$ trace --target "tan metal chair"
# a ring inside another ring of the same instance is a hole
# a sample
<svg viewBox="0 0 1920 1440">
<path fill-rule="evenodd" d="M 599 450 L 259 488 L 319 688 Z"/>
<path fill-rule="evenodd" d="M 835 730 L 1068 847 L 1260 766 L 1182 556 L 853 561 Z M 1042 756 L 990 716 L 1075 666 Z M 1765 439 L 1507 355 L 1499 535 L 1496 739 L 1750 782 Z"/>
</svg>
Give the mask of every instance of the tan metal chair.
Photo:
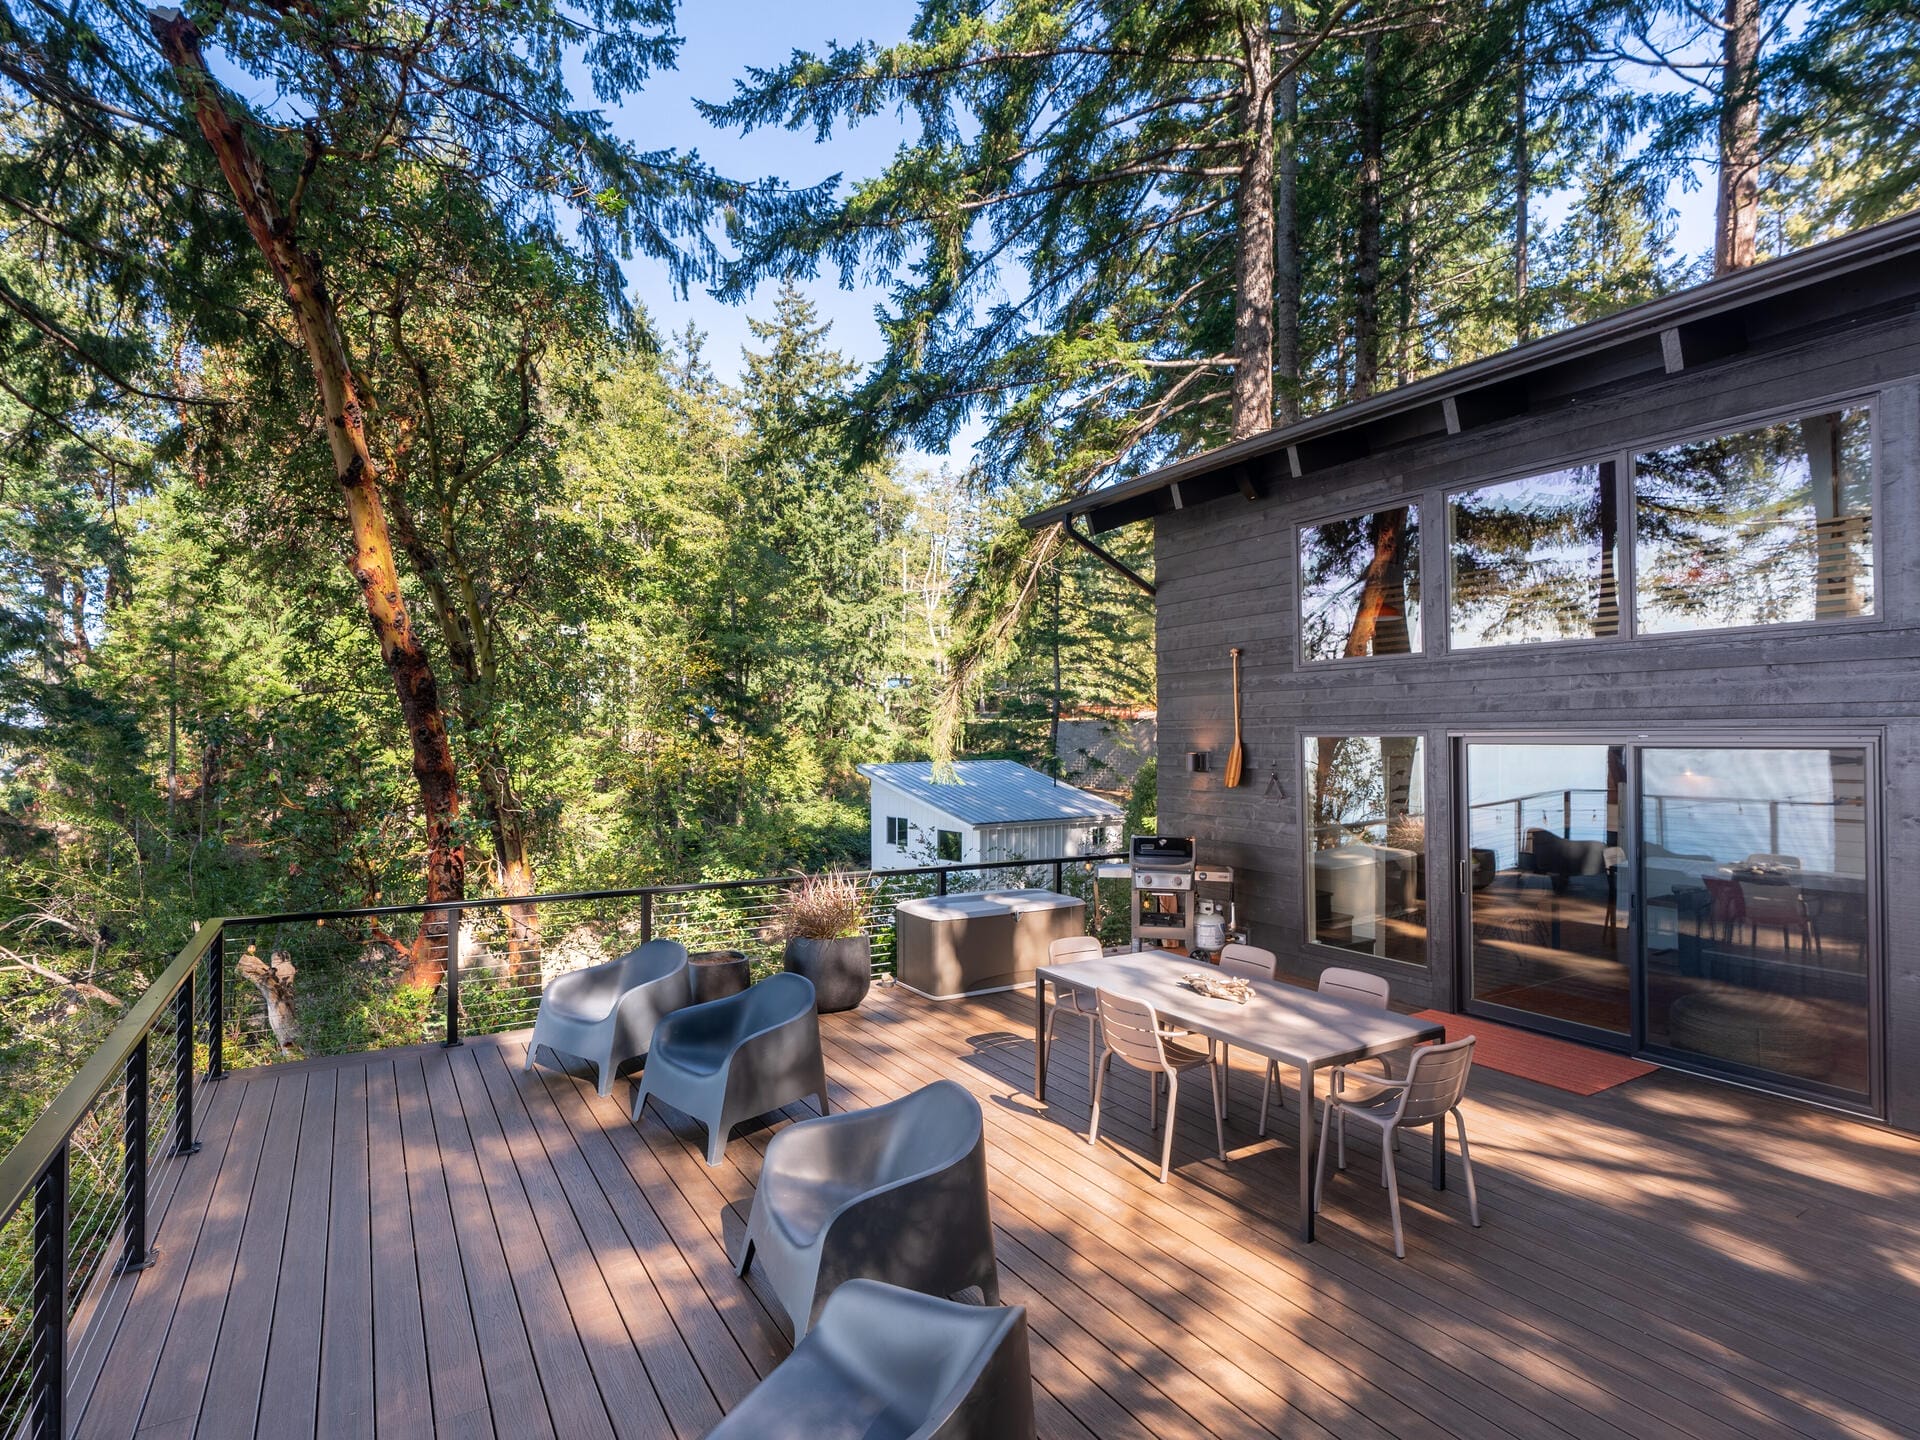
<svg viewBox="0 0 1920 1440">
<path fill-rule="evenodd" d="M 1150 1130 L 1161 1125 L 1158 1107 L 1160 1079 L 1165 1078 L 1168 1088 L 1160 1182 L 1168 1181 L 1177 1107 L 1179 1073 L 1206 1066 L 1214 1103 L 1218 1154 L 1223 1164 L 1228 1163 L 1224 1142 L 1222 1078 L 1211 1043 L 1201 1049 L 1187 1032 L 1163 1029 L 1152 1005 L 1101 990 L 1097 994 L 1100 1028 L 1107 1048 L 1097 1067 L 1089 1134 L 1089 1146 L 1096 1145 L 1105 1082 L 1114 1056 L 1150 1075 Z"/>
<path fill-rule="evenodd" d="M 1046 1020 L 1045 1038 L 1049 1056 L 1053 1053 L 1053 1034 L 1055 1025 L 1063 1012 L 1086 1020 L 1089 1027 L 1089 1087 L 1093 1088 L 1099 1060 L 1100 1037 L 1097 998 L 1094 993 L 1077 989 L 1063 990 L 1056 985 L 1053 1004 Z M 1059 937 L 1049 944 L 1049 964 L 1065 964 L 1083 960 L 1100 958 L 1105 951 L 1100 939 L 1094 936 Z"/>
<path fill-rule="evenodd" d="M 1251 979 L 1273 980 L 1278 978 L 1278 958 L 1274 951 L 1246 944 L 1234 943 L 1223 947 L 1219 953 L 1217 963 L 1221 971 Z M 1278 1082 L 1277 1064 L 1269 1060 L 1263 1083 L 1261 1134 L 1265 1134 L 1265 1118 L 1272 1089 Z M 1230 1047 L 1222 1041 L 1219 1047 L 1220 1083 L 1223 1113 L 1226 1107 L 1228 1082 L 1230 1078 Z"/>
<path fill-rule="evenodd" d="M 1390 982 L 1368 972 L 1342 967 L 1330 967 L 1322 971 L 1317 987 L 1320 993 L 1386 1008 L 1390 1000 Z M 1264 1136 L 1267 1132 L 1268 1100 L 1270 1094 L 1278 1093 L 1280 1108 L 1285 1109 L 1284 1088 L 1280 1082 L 1277 1065 L 1269 1064 L 1267 1086 L 1263 1093 L 1259 1133 Z M 1404 1052 L 1396 1052 L 1393 1056 L 1379 1057 L 1390 1079 L 1404 1073 Z"/>
<path fill-rule="evenodd" d="M 1419 1049 L 1412 1053 L 1404 1080 L 1386 1081 L 1338 1067 L 1333 1072 L 1336 1088 L 1324 1103 L 1317 1161 L 1314 1207 L 1316 1214 L 1322 1207 L 1329 1131 L 1339 1129 L 1338 1168 L 1345 1170 L 1344 1121 L 1349 1119 L 1375 1128 L 1381 1140 L 1383 1185 L 1388 1189 L 1395 1255 L 1405 1257 L 1393 1143 L 1400 1130 L 1439 1124 L 1444 1131 L 1445 1117 L 1450 1114 L 1456 1123 L 1471 1224 L 1478 1229 L 1481 1223 L 1466 1131 L 1460 1107 L 1471 1070 L 1474 1036 L 1459 1041 Z M 1343 1093 L 1339 1082 L 1349 1078 L 1367 1083 L 1364 1093 Z"/>
<path fill-rule="evenodd" d="M 1386 1009 L 1390 1007 L 1391 987 L 1386 979 L 1368 972 L 1344 967 L 1330 967 L 1322 972 L 1317 987 L 1319 992 Z M 1354 1063 L 1380 1065 L 1385 1079 L 1390 1082 L 1404 1078 L 1412 1047 Z M 1364 1072 L 1352 1072 L 1347 1075 L 1329 1086 L 1357 1097 L 1369 1087 L 1380 1084 L 1379 1078 Z M 1347 1091 L 1349 1081 L 1354 1088 Z"/>
</svg>

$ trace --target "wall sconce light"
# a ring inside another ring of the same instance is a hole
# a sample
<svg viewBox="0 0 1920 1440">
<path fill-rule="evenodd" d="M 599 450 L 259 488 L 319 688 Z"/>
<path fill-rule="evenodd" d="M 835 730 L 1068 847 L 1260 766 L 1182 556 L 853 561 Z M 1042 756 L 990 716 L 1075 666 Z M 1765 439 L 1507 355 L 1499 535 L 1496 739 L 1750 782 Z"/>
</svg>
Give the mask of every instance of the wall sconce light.
<svg viewBox="0 0 1920 1440">
<path fill-rule="evenodd" d="M 1209 768 L 1209 753 L 1204 751 L 1187 752 L 1187 761 L 1190 772 L 1198 774 L 1207 773 Z"/>
</svg>

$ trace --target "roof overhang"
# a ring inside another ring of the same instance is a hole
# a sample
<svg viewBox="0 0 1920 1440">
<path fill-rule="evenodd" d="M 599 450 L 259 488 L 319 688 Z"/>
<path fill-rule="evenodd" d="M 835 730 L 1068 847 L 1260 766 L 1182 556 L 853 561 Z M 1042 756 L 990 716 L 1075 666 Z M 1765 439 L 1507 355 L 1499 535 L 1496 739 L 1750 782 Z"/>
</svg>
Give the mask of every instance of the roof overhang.
<svg viewBox="0 0 1920 1440">
<path fill-rule="evenodd" d="M 1257 500 L 1287 482 L 1427 439 L 1465 434 L 1630 383 L 1736 358 L 1764 335 L 1791 331 L 1899 302 L 1920 303 L 1920 212 L 1714 280 L 1381 394 L 1196 455 L 1135 478 L 1088 492 L 1024 517 L 1022 525 L 1033 531 L 1084 517 L 1094 533 L 1234 495 Z"/>
</svg>

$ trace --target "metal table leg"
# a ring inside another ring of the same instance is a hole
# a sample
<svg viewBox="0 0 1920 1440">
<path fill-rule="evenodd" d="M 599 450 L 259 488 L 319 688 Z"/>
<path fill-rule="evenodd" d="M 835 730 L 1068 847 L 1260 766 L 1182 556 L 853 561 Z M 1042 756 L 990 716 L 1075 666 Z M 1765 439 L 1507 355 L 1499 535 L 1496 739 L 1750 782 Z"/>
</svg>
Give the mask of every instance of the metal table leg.
<svg viewBox="0 0 1920 1440">
<path fill-rule="evenodd" d="M 1038 1100 L 1045 1101 L 1046 1053 L 1046 976 L 1035 975 L 1035 1095 Z"/>
<path fill-rule="evenodd" d="M 1312 1242 L 1315 1237 L 1315 1218 L 1312 1204 L 1315 1178 L 1314 1110 L 1315 1072 L 1314 1067 L 1306 1066 L 1299 1071 L 1298 1107 L 1299 1117 L 1299 1180 L 1300 1234 L 1303 1241 Z"/>
</svg>

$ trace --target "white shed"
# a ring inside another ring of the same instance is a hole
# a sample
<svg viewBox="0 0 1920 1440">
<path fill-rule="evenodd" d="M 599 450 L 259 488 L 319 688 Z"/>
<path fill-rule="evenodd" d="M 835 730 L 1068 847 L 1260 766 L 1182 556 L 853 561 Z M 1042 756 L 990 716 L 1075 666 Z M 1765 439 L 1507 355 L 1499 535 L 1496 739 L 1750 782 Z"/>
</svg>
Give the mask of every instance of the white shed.
<svg viewBox="0 0 1920 1440">
<path fill-rule="evenodd" d="M 1110 800 L 1056 780 L 1017 762 L 1001 760 L 954 761 L 951 780 L 937 781 L 931 761 L 865 764 L 857 768 L 870 782 L 870 841 L 873 870 L 901 869 L 933 864 L 1067 857 L 1107 851 L 1120 843 L 1123 809 Z"/>
</svg>

